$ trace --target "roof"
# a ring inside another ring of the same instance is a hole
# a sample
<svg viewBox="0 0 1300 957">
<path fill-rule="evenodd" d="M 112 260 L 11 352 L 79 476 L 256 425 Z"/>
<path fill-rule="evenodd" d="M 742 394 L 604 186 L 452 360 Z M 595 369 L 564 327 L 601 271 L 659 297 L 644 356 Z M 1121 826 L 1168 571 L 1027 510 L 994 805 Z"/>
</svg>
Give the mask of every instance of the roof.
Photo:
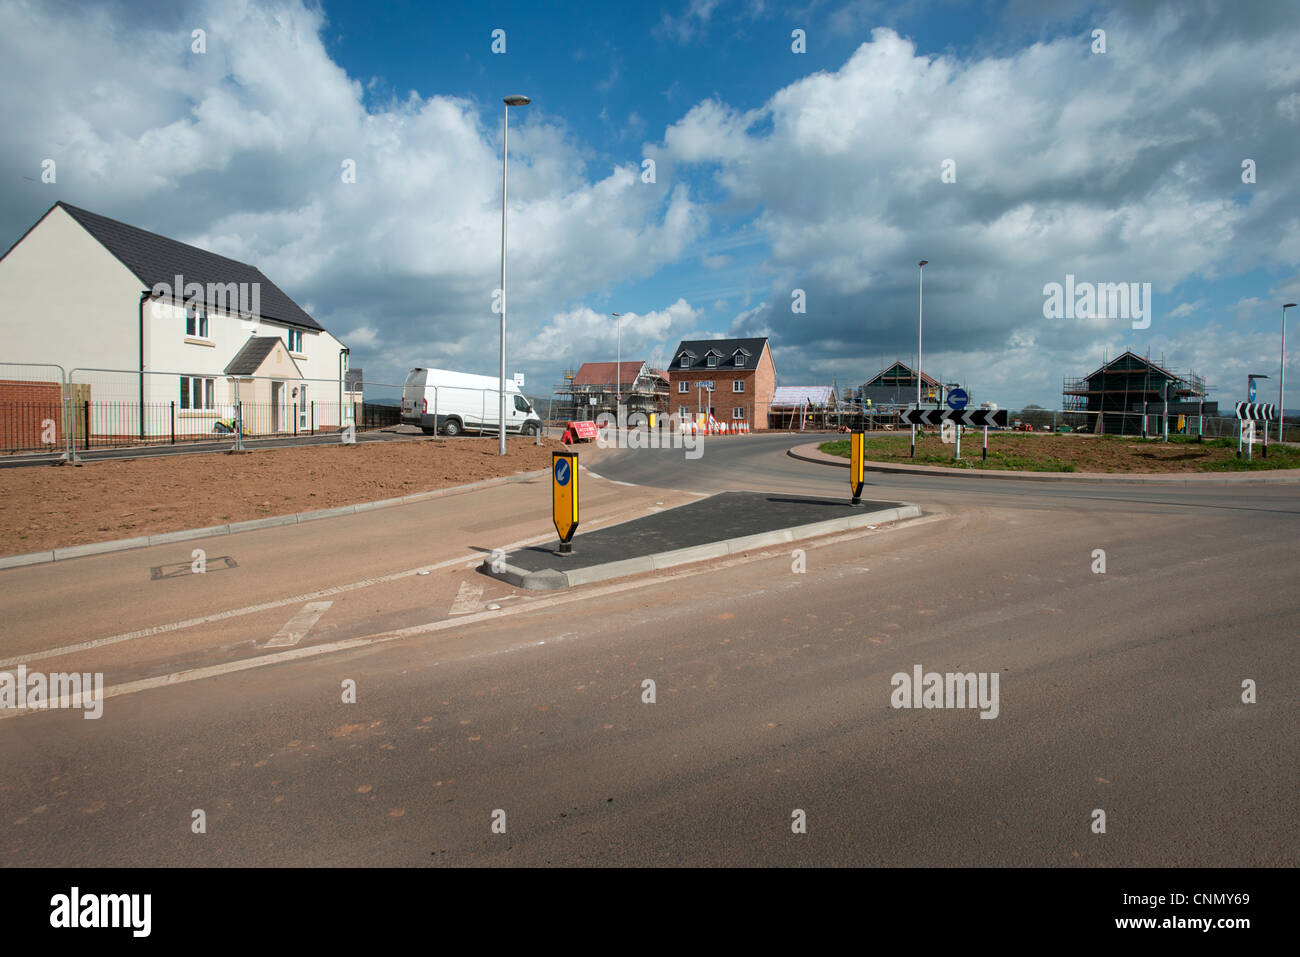
<svg viewBox="0 0 1300 957">
<path fill-rule="evenodd" d="M 263 318 L 310 330 L 325 331 L 316 321 L 255 267 L 68 204 L 61 201 L 56 203 L 139 278 L 144 286 L 151 288 L 160 283 L 173 284 L 177 275 L 182 276 L 186 284 L 197 281 L 201 285 L 235 283 L 259 284 L 260 314 Z"/>
<path fill-rule="evenodd" d="M 864 388 L 870 386 L 887 375 L 898 375 L 902 373 L 914 380 L 917 372 L 905 363 L 896 361 L 886 368 L 882 370 L 874 377 L 864 384 Z M 921 373 L 921 382 L 936 386 L 939 384 L 937 380 L 925 373 Z"/>
<path fill-rule="evenodd" d="M 1099 367 L 1091 373 L 1083 377 L 1086 381 L 1104 372 L 1113 371 L 1117 373 L 1130 372 L 1138 372 L 1142 370 L 1130 368 L 1112 370 L 1113 366 L 1125 359 L 1135 360 L 1139 364 L 1168 378 L 1180 381 L 1181 377 L 1174 373 L 1168 371 L 1148 359 L 1126 350 L 1125 352 Z"/>
<path fill-rule="evenodd" d="M 614 385 L 618 377 L 617 385 L 633 385 L 646 364 L 644 360 L 629 360 L 621 361 L 621 370 L 619 362 L 589 362 L 582 365 L 573 381 L 573 386 Z"/>
<path fill-rule="evenodd" d="M 249 376 L 254 375 L 263 362 L 281 340 L 279 337 L 251 336 L 241 349 L 234 357 L 224 370 L 224 375 L 243 376 Z"/>
<path fill-rule="evenodd" d="M 691 360 L 685 371 L 708 368 L 706 358 L 708 352 L 714 352 L 725 360 L 730 359 L 738 350 L 748 357 L 759 357 L 768 343 L 767 337 L 756 338 L 688 340 L 682 340 L 672 354 L 671 372 L 682 371 L 680 363 L 681 354 L 685 352 Z M 747 362 L 746 367 L 752 370 L 756 364 Z"/>
<path fill-rule="evenodd" d="M 771 405 L 775 407 L 799 407 L 806 404 L 815 407 L 820 407 L 828 405 L 832 396 L 832 390 L 830 386 L 778 386 L 775 390 Z"/>
</svg>

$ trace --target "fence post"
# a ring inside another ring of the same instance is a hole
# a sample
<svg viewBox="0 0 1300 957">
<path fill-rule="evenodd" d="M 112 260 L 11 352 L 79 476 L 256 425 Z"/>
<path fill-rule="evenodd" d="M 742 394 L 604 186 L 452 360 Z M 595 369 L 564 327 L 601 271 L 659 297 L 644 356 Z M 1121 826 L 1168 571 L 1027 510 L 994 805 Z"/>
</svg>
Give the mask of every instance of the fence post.
<svg viewBox="0 0 1300 957">
<path fill-rule="evenodd" d="M 298 420 L 298 406 L 295 401 L 293 404 L 293 414 L 294 434 L 295 438 L 297 436 Z"/>
<path fill-rule="evenodd" d="M 170 402 L 171 413 L 170 417 L 171 427 L 171 444 L 174 445 L 176 440 L 175 433 L 175 399 Z"/>
<path fill-rule="evenodd" d="M 314 421 L 314 399 L 310 403 L 310 425 L 311 433 L 313 436 L 315 432 Z"/>
<path fill-rule="evenodd" d="M 84 445 L 84 450 L 89 450 L 90 446 L 90 404 L 88 400 L 83 400 L 83 419 Z"/>
</svg>

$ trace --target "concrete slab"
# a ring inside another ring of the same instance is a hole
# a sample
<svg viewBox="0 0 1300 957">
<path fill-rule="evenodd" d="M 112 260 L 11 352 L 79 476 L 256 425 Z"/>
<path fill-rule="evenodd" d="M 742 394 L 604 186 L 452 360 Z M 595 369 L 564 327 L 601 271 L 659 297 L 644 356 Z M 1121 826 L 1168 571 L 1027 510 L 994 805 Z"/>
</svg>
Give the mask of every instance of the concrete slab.
<svg viewBox="0 0 1300 957">
<path fill-rule="evenodd" d="M 854 508 L 845 497 L 838 499 L 733 490 L 637 519 L 575 535 L 573 553 L 564 557 L 556 552 L 557 543 L 520 549 L 507 554 L 494 572 L 489 558 L 485 558 L 481 569 L 491 576 L 528 590 L 561 588 L 656 570 L 831 533 L 920 515 L 920 509 L 903 503 L 871 501 Z"/>
</svg>

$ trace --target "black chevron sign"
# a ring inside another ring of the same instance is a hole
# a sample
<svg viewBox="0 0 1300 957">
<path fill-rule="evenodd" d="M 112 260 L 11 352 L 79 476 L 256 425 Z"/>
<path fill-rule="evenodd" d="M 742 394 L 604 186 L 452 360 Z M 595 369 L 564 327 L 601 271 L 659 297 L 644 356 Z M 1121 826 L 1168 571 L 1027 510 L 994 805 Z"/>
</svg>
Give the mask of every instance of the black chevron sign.
<svg viewBox="0 0 1300 957">
<path fill-rule="evenodd" d="M 1272 404 L 1245 402 L 1237 402 L 1236 407 L 1237 418 L 1244 420 L 1269 420 L 1275 418 L 1276 406 Z"/>
<path fill-rule="evenodd" d="M 996 427 L 1006 428 L 1008 419 L 1006 410 L 969 409 L 963 410 L 927 409 L 913 409 L 905 411 L 903 418 L 909 425 L 936 427 L 945 421 L 973 428 Z"/>
</svg>

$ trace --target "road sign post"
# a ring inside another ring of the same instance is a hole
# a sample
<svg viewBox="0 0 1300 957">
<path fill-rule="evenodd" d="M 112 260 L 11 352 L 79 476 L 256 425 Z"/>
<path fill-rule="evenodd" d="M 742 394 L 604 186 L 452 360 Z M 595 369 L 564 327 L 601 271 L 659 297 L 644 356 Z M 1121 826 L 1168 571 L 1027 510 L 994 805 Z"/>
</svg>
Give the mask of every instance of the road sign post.
<svg viewBox="0 0 1300 957">
<path fill-rule="evenodd" d="M 1237 457 L 1241 458 L 1242 449 L 1244 444 L 1246 453 L 1245 457 L 1247 461 L 1251 460 L 1253 443 L 1255 439 L 1255 420 L 1263 420 L 1267 429 L 1268 420 L 1273 417 L 1275 408 L 1272 404 L 1249 402 L 1238 402 L 1235 408 L 1239 424 L 1239 436 Z M 1265 458 L 1266 454 L 1266 437 L 1265 439 Z"/>
<path fill-rule="evenodd" d="M 579 524 L 578 453 L 555 451 L 552 455 L 553 500 L 553 522 L 560 539 L 559 554 L 564 555 L 572 554 L 572 538 Z"/>
<path fill-rule="evenodd" d="M 863 503 L 860 496 L 865 480 L 865 434 L 861 432 L 853 432 L 850 438 L 851 447 L 850 466 L 850 482 L 852 493 L 851 505 L 860 507 Z"/>
</svg>

